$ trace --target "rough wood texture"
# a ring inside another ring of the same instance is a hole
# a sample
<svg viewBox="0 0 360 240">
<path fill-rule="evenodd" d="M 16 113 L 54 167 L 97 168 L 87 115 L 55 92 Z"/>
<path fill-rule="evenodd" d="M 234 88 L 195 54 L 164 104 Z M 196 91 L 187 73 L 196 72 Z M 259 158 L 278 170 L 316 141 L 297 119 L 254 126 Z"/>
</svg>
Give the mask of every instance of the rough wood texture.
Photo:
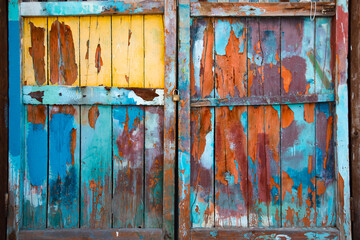
<svg viewBox="0 0 360 240">
<path fill-rule="evenodd" d="M 8 193 L 8 149 L 8 139 L 9 135 L 8 128 L 9 111 L 8 92 L 9 88 L 8 78 L 9 74 L 8 55 L 8 32 L 7 28 L 8 24 L 7 12 L 7 1 L 0 2 L 0 12 L 2 13 L 0 16 L 0 29 L 2 29 L 2 34 L 0 38 L 0 95 L 0 142 L 2 143 L 0 149 L 0 167 L 1 171 L 0 184 L 0 196 L 5 196 L 6 193 Z M 8 206 L 6 206 L 5 199 L 0 197 L 0 238 L 6 238 L 6 220 L 8 212 Z"/>
<path fill-rule="evenodd" d="M 350 22 L 350 67 L 350 88 L 351 104 L 350 108 L 351 118 L 351 139 L 350 137 L 351 145 L 350 144 L 351 152 L 350 154 L 351 158 L 351 193 L 353 197 L 353 226 L 352 231 L 354 240 L 360 240 L 360 228 L 355 226 L 360 226 L 360 135 L 359 137 L 360 131 L 360 68 L 358 67 L 360 63 L 360 33 L 359 29 L 360 19 L 360 1 L 351 1 Z"/>
<path fill-rule="evenodd" d="M 311 8 L 311 3 L 307 2 L 297 3 L 292 2 L 270 3 L 257 3 L 241 2 L 237 3 L 231 2 L 232 3 L 220 2 L 218 3 L 209 1 L 207 2 L 191 2 L 191 17 L 208 16 L 216 16 L 220 17 L 235 16 L 309 16 Z M 322 3 L 318 1 L 316 11 L 316 16 L 335 16 L 335 3 L 331 2 Z"/>
</svg>

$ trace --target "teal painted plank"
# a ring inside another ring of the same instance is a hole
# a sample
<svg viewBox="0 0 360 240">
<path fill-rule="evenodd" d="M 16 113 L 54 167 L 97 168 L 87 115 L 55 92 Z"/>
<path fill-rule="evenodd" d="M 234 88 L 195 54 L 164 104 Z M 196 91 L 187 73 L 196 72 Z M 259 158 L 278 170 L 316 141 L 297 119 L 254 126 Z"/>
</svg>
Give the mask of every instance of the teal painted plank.
<svg viewBox="0 0 360 240">
<path fill-rule="evenodd" d="M 315 93 L 314 77 L 315 72 L 313 64 L 311 60 L 315 52 L 314 49 L 315 46 L 314 41 L 315 37 L 314 28 L 314 21 L 311 21 L 309 17 L 305 17 L 303 18 L 281 18 L 281 40 L 282 38 L 281 47 L 281 86 L 282 84 L 281 93 L 283 95 L 298 95 L 311 94 Z"/>
<path fill-rule="evenodd" d="M 113 159 L 114 163 L 113 170 L 113 205 L 112 209 L 113 215 L 113 226 L 116 228 L 131 228 L 144 227 L 144 208 L 143 196 L 144 151 L 144 107 L 113 107 Z"/>
<path fill-rule="evenodd" d="M 164 89 L 130 88 L 104 87 L 76 87 L 47 85 L 49 86 L 23 86 L 23 102 L 26 104 L 73 105 L 91 105 L 95 104 L 108 105 L 164 105 Z"/>
<path fill-rule="evenodd" d="M 49 110 L 50 114 L 49 119 L 49 187 L 48 228 L 77 228 L 79 225 L 79 207 L 80 167 L 80 117 L 79 106 L 51 106 Z"/>
<path fill-rule="evenodd" d="M 214 28 L 213 19 L 209 18 L 196 18 L 192 20 L 191 27 L 191 49 L 190 60 L 191 58 L 190 67 L 190 92 L 192 99 L 214 97 Z"/>
<path fill-rule="evenodd" d="M 248 195 L 249 201 L 249 227 L 281 227 L 280 214 L 280 165 L 280 106 L 255 106 L 253 107 L 248 107 L 248 173 L 249 183 L 248 187 L 249 191 Z"/>
<path fill-rule="evenodd" d="M 90 15 L 94 15 L 119 14 L 144 14 L 148 13 L 157 14 L 162 14 L 164 10 L 163 2 L 159 1 L 142 1 L 107 1 L 81 2 L 73 1 L 71 2 L 25 2 L 21 3 L 21 10 L 20 15 L 29 17 L 30 16 L 67 16 Z"/>
<path fill-rule="evenodd" d="M 315 56 L 311 60 L 315 67 L 315 86 L 317 94 L 326 93 L 330 93 L 334 91 L 333 70 L 335 61 L 333 53 L 332 55 L 331 35 L 331 18 L 316 18 L 315 29 L 316 36 L 315 37 Z"/>
<path fill-rule="evenodd" d="M 191 209 L 190 209 L 192 228 L 200 227 L 213 227 L 215 223 L 214 198 L 214 134 L 215 130 L 214 127 L 215 119 L 214 108 L 203 107 L 194 109 L 191 112 L 191 181 Z"/>
<path fill-rule="evenodd" d="M 282 208 L 282 227 L 312 227 L 316 226 L 315 205 L 316 194 L 315 189 L 315 110 L 315 104 L 301 104 L 297 105 L 281 105 L 281 186 Z"/>
<path fill-rule="evenodd" d="M 144 195 L 145 201 L 144 224 L 145 228 L 162 228 L 163 199 L 163 177 L 164 155 L 164 112 L 163 107 L 146 107 L 145 110 L 145 161 L 145 190 Z"/>
<path fill-rule="evenodd" d="M 335 155 L 334 132 L 333 133 L 334 125 L 334 105 L 331 103 L 321 103 L 316 105 L 316 178 L 316 206 L 317 226 L 322 227 L 335 226 L 336 216 L 336 190 L 335 167 Z"/>
<path fill-rule="evenodd" d="M 220 107 L 215 109 L 215 227 L 248 227 L 248 182 L 247 171 L 248 167 L 247 160 L 247 107 Z"/>
<path fill-rule="evenodd" d="M 26 229 L 42 229 L 46 227 L 47 195 L 48 161 L 48 111 L 46 106 L 42 105 L 37 106 L 27 105 L 25 108 L 25 159 L 24 192 L 24 202 L 23 227 Z"/>
<path fill-rule="evenodd" d="M 80 214 L 81 218 L 80 223 L 81 227 L 90 228 L 109 228 L 111 225 L 111 157 L 112 153 L 111 130 L 111 107 L 107 106 L 81 106 L 81 193 L 81 210 Z"/>
</svg>

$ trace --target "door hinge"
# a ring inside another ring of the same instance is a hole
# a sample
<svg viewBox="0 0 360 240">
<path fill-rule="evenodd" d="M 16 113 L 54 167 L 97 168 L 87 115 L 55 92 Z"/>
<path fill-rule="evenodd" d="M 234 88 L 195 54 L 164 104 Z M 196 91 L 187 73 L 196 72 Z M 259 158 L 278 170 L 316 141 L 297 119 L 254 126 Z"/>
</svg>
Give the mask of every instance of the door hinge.
<svg viewBox="0 0 360 240">
<path fill-rule="evenodd" d="M 355 218 L 354 214 L 355 214 L 354 208 L 354 204 L 353 197 L 350 197 L 350 207 L 351 221 L 352 221 L 356 220 L 353 218 Z"/>
<path fill-rule="evenodd" d="M 7 218 L 8 215 L 8 209 L 9 201 L 9 197 L 8 193 L 5 193 L 5 197 L 4 195 L 5 199 L 5 214 Z"/>
</svg>

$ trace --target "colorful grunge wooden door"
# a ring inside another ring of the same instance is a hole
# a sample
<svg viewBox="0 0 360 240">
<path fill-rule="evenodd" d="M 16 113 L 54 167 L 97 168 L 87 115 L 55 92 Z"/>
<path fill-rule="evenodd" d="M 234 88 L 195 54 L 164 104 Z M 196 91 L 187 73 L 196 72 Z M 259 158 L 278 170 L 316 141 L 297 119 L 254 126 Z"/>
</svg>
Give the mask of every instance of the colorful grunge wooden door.
<svg viewBox="0 0 360 240">
<path fill-rule="evenodd" d="M 279 3 L 263 3 L 248 3 L 233 1 L 199 1 L 179 0 L 179 86 L 181 98 L 179 108 L 179 239 L 351 239 L 347 108 L 347 1 L 331 2 Z"/>
<path fill-rule="evenodd" d="M 173 1 L 119 2 L 32 2 L 19 4 L 10 0 L 9 9 L 10 52 L 9 65 L 12 73 L 10 77 L 10 136 L 10 213 L 8 231 L 8 239 L 174 239 L 174 228 L 175 104 L 171 99 L 175 88 L 176 6 Z"/>
</svg>

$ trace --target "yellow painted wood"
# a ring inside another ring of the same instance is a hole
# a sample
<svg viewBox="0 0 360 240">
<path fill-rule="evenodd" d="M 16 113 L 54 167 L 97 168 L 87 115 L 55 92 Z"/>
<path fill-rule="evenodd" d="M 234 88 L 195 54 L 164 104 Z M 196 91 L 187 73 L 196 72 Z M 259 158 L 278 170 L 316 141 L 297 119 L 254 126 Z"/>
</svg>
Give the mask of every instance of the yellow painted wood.
<svg viewBox="0 0 360 240">
<path fill-rule="evenodd" d="M 145 88 L 164 88 L 164 30 L 163 15 L 148 15 L 144 17 L 144 28 L 145 50 Z"/>
<path fill-rule="evenodd" d="M 130 75 L 129 73 L 130 69 L 129 54 L 129 42 L 130 26 L 131 16 L 112 16 L 112 55 L 113 61 L 112 65 L 113 71 L 113 87 L 129 87 L 129 79 Z"/>
<path fill-rule="evenodd" d="M 144 39 L 143 16 L 137 15 L 139 16 L 113 16 L 112 32 L 113 38 L 112 37 L 113 57 L 113 86 L 120 87 L 144 87 Z"/>
<path fill-rule="evenodd" d="M 79 17 L 49 17 L 48 20 L 48 41 L 49 47 L 51 46 L 50 41 L 50 32 L 52 28 L 52 24 L 57 20 L 58 20 L 60 24 L 65 24 L 65 26 L 68 26 L 71 32 L 75 51 L 75 61 L 77 65 L 77 72 L 78 72 L 76 81 L 72 84 L 70 85 L 75 86 L 80 86 L 80 82 L 79 63 L 79 47 L 80 47 L 79 43 L 80 39 L 79 32 Z M 50 76 L 51 73 L 50 67 L 50 58 L 51 56 L 49 55 L 48 71 Z M 53 85 L 50 80 L 49 76 L 49 85 Z M 60 84 L 65 80 L 61 79 Z M 65 33 L 70 35 L 70 32 Z M 66 59 L 62 60 L 66 62 Z M 49 52 L 50 54 L 50 50 L 49 48 Z M 67 47 L 69 46 L 64 46 Z"/>
<path fill-rule="evenodd" d="M 80 36 L 80 80 L 82 86 L 111 86 L 111 16 L 88 16 L 80 18 L 80 27 L 81 31 Z M 101 49 L 101 53 L 102 67 L 101 65 L 100 58 L 96 59 L 96 54 L 97 50 Z"/>
<path fill-rule="evenodd" d="M 30 24 L 32 23 L 35 27 L 44 29 L 44 44 L 45 52 L 43 56 L 43 61 L 45 73 L 46 82 L 41 85 L 46 85 L 47 83 L 47 33 L 47 18 L 43 17 L 38 18 L 25 18 L 23 22 L 23 47 L 22 51 L 23 55 L 23 85 L 38 85 L 35 79 L 35 73 L 34 69 L 33 58 L 30 53 L 30 49 L 32 49 L 31 33 L 31 29 Z M 34 48 L 35 51 L 39 51 L 39 49 Z"/>
</svg>

